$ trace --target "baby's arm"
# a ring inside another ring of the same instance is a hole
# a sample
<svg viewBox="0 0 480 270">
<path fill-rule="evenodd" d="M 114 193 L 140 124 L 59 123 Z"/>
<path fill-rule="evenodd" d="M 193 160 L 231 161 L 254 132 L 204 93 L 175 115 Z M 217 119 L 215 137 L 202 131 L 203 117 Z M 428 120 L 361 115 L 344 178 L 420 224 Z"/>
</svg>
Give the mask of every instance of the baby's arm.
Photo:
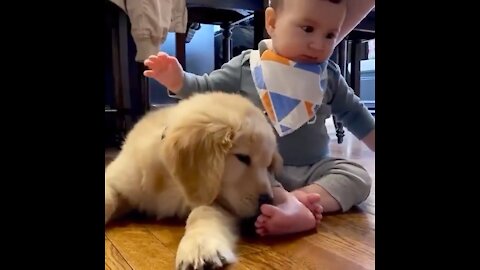
<svg viewBox="0 0 480 270">
<path fill-rule="evenodd" d="M 346 36 L 348 34 L 366 17 L 375 6 L 375 0 L 347 0 L 346 4 L 347 6 L 347 11 L 344 23 L 343 23 L 336 41 L 336 45 L 343 40 Z"/>
<path fill-rule="evenodd" d="M 328 102 L 331 106 L 332 113 L 338 117 L 338 121 L 342 122 L 346 128 L 360 140 L 362 140 L 373 152 L 375 149 L 375 119 L 361 101 L 359 97 L 355 94 L 353 90 L 347 83 L 341 73 L 337 65 L 334 70 L 329 70 L 330 73 L 329 86 L 327 91 L 331 91 L 331 98 Z"/>
<path fill-rule="evenodd" d="M 184 71 L 175 57 L 170 56 L 163 52 L 156 55 L 152 55 L 145 61 L 145 65 L 151 70 L 144 71 L 144 75 L 157 81 L 165 86 L 174 93 L 183 98 L 188 96 L 196 92 L 202 92 L 216 90 L 230 92 L 235 92 L 239 90 L 242 70 L 242 63 L 245 56 L 245 52 L 233 58 L 219 69 L 214 71 L 209 74 L 198 75 Z"/>
<path fill-rule="evenodd" d="M 374 153 L 375 151 L 375 129 L 374 129 L 369 133 L 362 139 L 363 143 L 365 143 Z"/>
</svg>

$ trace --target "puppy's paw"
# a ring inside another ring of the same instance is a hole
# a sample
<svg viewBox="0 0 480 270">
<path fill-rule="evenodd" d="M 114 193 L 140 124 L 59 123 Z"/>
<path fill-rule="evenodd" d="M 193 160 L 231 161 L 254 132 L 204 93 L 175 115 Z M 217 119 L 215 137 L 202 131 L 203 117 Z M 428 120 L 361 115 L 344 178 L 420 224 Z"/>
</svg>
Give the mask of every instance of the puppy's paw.
<svg viewBox="0 0 480 270">
<path fill-rule="evenodd" d="M 218 234 L 201 234 L 191 233 L 184 236 L 181 241 L 178 248 L 176 258 L 176 270 L 197 269 L 216 269 L 221 268 L 236 262 L 236 258 L 232 249 L 226 240 L 222 239 Z"/>
</svg>

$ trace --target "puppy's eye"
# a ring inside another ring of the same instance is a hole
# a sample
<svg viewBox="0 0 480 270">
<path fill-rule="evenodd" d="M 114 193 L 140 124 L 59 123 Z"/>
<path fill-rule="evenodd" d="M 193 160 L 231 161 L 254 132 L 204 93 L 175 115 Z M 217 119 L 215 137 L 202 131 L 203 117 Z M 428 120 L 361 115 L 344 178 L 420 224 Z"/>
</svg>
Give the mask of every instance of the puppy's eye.
<svg viewBox="0 0 480 270">
<path fill-rule="evenodd" d="M 248 155 L 240 154 L 235 154 L 235 157 L 241 162 L 248 166 L 250 165 L 251 161 L 250 157 Z"/>
</svg>

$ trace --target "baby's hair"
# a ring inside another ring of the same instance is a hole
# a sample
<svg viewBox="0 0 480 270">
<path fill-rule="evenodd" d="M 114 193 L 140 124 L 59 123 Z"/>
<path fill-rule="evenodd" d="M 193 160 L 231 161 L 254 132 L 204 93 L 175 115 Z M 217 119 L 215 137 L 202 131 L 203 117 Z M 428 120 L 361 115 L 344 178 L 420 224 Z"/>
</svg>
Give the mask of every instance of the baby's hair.
<svg viewBox="0 0 480 270">
<path fill-rule="evenodd" d="M 274 9 L 282 8 L 281 7 L 284 0 L 269 0 L 269 6 L 273 8 Z M 338 4 L 342 2 L 342 0 L 326 0 L 326 1 L 336 4 Z"/>
</svg>

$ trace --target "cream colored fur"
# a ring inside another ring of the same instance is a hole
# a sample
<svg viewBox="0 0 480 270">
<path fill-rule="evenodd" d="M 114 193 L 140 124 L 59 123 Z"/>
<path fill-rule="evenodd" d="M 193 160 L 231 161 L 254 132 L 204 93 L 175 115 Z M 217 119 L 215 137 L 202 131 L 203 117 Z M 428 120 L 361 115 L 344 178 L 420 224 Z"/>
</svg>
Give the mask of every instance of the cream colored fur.
<svg viewBox="0 0 480 270">
<path fill-rule="evenodd" d="M 273 195 L 269 179 L 270 171 L 281 164 L 273 131 L 262 112 L 246 99 L 238 95 L 214 92 L 203 94 L 197 94 L 172 106 L 149 113 L 138 122 L 128 135 L 121 151 L 115 160 L 105 170 L 105 224 L 113 218 L 133 209 L 137 209 L 160 218 L 176 216 L 186 219 L 186 230 L 177 250 L 176 261 L 177 269 L 186 269 L 190 266 L 199 267 L 208 263 L 218 266 L 235 262 L 235 245 L 238 235 L 237 220 L 254 216 L 258 209 L 258 199 L 261 194 Z M 250 165 L 245 164 L 237 154 L 250 157 Z"/>
</svg>

